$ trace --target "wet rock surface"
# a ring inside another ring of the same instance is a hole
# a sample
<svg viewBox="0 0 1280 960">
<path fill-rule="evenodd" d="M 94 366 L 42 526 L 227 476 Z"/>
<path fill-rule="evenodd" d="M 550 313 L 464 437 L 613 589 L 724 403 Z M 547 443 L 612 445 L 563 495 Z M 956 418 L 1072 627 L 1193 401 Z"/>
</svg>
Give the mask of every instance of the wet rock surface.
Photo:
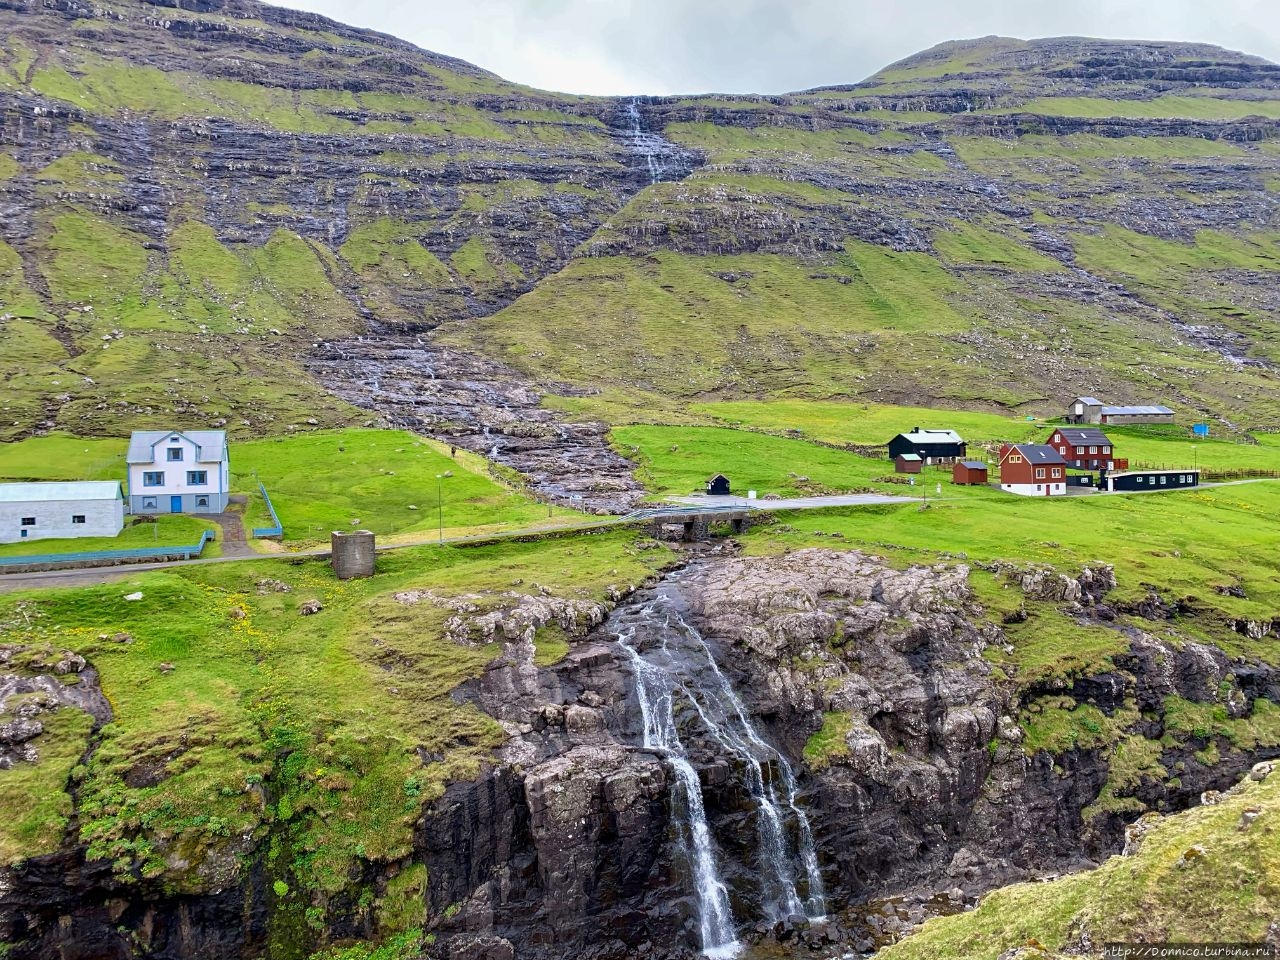
<svg viewBox="0 0 1280 960">
<path fill-rule="evenodd" d="M 597 513 L 625 513 L 645 495 L 632 473 L 634 464 L 612 451 L 607 442 L 608 425 L 598 422 L 573 422 L 540 404 L 546 394 L 581 395 L 584 391 L 560 384 L 542 385 L 495 361 L 434 344 L 423 335 L 403 336 L 389 330 L 380 334 L 321 344 L 309 361 L 309 370 L 340 398 L 382 414 L 393 425 L 420 432 L 484 456 L 523 475 L 534 493 L 558 503 Z"/>
</svg>

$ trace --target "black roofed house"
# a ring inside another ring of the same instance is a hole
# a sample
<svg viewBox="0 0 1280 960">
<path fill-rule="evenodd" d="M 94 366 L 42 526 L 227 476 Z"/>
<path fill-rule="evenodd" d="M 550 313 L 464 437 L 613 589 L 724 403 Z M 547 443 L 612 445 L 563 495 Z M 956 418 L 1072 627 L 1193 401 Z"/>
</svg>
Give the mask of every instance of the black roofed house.
<svg viewBox="0 0 1280 960">
<path fill-rule="evenodd" d="M 914 428 L 909 432 L 899 434 L 889 441 L 888 448 L 889 458 L 895 460 L 903 454 L 912 454 L 921 458 L 926 464 L 943 463 L 952 463 L 966 456 L 967 444 L 955 431 Z"/>
<path fill-rule="evenodd" d="M 1055 429 L 1045 444 L 1058 451 L 1069 466 L 1075 469 L 1086 470 L 1113 469 L 1115 465 L 1114 447 L 1108 437 L 1098 427 L 1062 427 Z"/>
<path fill-rule="evenodd" d="M 1002 491 L 1027 496 L 1060 496 L 1066 494 L 1066 464 L 1060 453 L 1051 446 L 1037 444 L 1004 444 L 1000 451 L 1000 482 Z"/>
<path fill-rule="evenodd" d="M 722 474 L 717 474 L 707 480 L 706 485 L 706 494 L 712 496 L 725 496 L 730 495 L 731 491 L 730 481 Z"/>
</svg>

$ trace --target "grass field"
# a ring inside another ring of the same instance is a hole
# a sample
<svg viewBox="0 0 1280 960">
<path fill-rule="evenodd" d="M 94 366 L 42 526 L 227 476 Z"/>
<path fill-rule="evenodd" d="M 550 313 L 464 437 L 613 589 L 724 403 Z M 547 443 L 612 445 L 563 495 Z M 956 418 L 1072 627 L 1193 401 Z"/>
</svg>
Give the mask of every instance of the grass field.
<svg viewBox="0 0 1280 960">
<path fill-rule="evenodd" d="M 1077 572 L 1084 563 L 1113 563 L 1118 579 L 1117 601 L 1136 601 L 1155 589 L 1168 601 L 1184 601 L 1197 614 L 1178 621 L 1180 630 L 1212 632 L 1209 638 L 1229 651 L 1249 652 L 1280 664 L 1280 643 L 1273 636 L 1254 643 L 1233 632 L 1232 619 L 1271 621 L 1280 605 L 1280 583 L 1275 556 L 1280 544 L 1280 481 L 1261 482 L 1156 495 L 1068 497 L 1041 500 L 998 494 L 938 500 L 926 510 L 914 505 L 799 512 L 785 515 L 786 531 L 749 536 L 749 548 L 770 552 L 789 546 L 827 544 L 830 533 L 841 533 L 844 543 L 886 552 L 904 562 L 929 560 L 940 552 L 966 556 L 975 562 L 1005 559 Z M 1247 598 L 1219 595 L 1213 588 L 1241 585 Z"/>
<path fill-rule="evenodd" d="M 473 594 L 490 607 L 515 584 L 532 583 L 559 596 L 599 600 L 611 584 L 639 583 L 670 556 L 666 550 L 637 550 L 631 533 L 617 532 L 562 540 L 467 548 L 415 548 L 379 557 L 379 574 L 370 580 L 337 582 L 323 560 L 261 560 L 141 574 L 110 585 L 0 596 L 0 642 L 74 650 L 92 659 L 115 713 L 90 761 L 70 771 L 80 795 L 78 829 L 91 854 L 154 877 L 172 852 L 193 866 L 169 871 L 176 890 L 196 884 L 203 856 L 227 836 L 256 835 L 276 824 L 270 868 L 288 887 L 307 892 L 296 908 L 347 886 L 349 867 L 362 858 L 382 862 L 407 854 L 420 805 L 437 796 L 449 778 L 470 776 L 504 734 L 492 720 L 450 697 L 454 686 L 479 672 L 498 651 L 497 645 L 459 645 L 443 635 L 450 609 L 433 603 L 402 604 L 392 594 L 415 587 L 442 595 Z M 0 778 L 6 816 L 0 819 L 0 853 L 6 860 L 55 848 L 69 813 L 68 770 L 83 754 L 88 727 L 65 709 L 39 748 L 48 761 Z M 318 616 L 299 617 L 298 605 L 314 597 L 325 605 Z M 161 771 L 159 781 L 124 777 L 151 764 Z M 271 804 L 258 787 L 266 778 L 272 780 Z M 566 638 L 549 638 L 546 655 Z M 144 596 L 133 603 L 122 598 L 136 590 Z M 421 756 L 444 755 L 424 765 Z"/>
<path fill-rule="evenodd" d="M 981 488 L 952 486 L 950 470 L 928 469 L 911 487 L 906 478 L 894 474 L 894 464 L 886 458 L 870 458 L 796 439 L 718 427 L 680 427 L 640 425 L 614 428 L 611 435 L 615 449 L 639 464 L 637 474 L 654 496 L 704 494 L 706 479 L 718 473 L 726 474 L 738 496 L 754 489 L 760 497 L 770 494 L 793 496 L 831 494 L 871 490 L 900 495 L 935 495 L 936 483 L 943 483 L 946 496 L 998 495 Z"/>
<path fill-rule="evenodd" d="M 443 525 L 445 537 L 516 525 L 529 525 L 548 520 L 548 507 L 503 486 L 489 476 L 483 459 L 461 451 L 453 459 L 438 445 L 404 431 L 350 429 L 342 431 L 327 431 L 241 443 L 231 450 L 236 489 L 255 492 L 259 480 L 265 485 L 284 528 L 286 541 L 303 542 L 327 540 L 330 530 L 350 530 L 357 526 L 388 536 L 430 533 Z M 250 503 L 248 526 L 269 526 L 269 519 L 258 497 Z M 453 475 L 437 482 L 446 471 Z"/>
</svg>

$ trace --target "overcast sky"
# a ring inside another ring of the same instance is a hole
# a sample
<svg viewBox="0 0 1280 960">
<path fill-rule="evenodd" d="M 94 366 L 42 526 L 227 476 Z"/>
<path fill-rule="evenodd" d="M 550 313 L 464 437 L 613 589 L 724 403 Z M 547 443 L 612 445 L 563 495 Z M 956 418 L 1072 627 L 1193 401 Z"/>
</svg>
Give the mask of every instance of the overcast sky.
<svg viewBox="0 0 1280 960">
<path fill-rule="evenodd" d="M 286 0 L 282 5 L 314 11 L 345 22 L 394 34 L 427 49 L 467 60 L 511 80 L 550 90 L 595 94 L 660 94 L 714 92 L 778 93 L 860 80 L 889 63 L 945 40 L 997 34 L 1024 38 L 1067 35 L 1204 41 L 1280 60 L 1280 3 L 1272 0 L 770 0 L 346 0 Z"/>
</svg>

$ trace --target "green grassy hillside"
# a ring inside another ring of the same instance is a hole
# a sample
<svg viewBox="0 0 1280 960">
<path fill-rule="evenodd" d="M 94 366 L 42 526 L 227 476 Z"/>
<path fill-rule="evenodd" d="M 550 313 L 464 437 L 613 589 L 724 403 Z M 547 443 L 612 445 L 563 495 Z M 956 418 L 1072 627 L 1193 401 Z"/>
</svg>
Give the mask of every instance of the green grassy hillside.
<svg viewBox="0 0 1280 960">
<path fill-rule="evenodd" d="M 266 7 L 180 11 L 158 23 L 142 0 L 124 0 L 74 20 L 51 9 L 1 13 L 0 98 L 9 111 L 0 158 L 0 189 L 20 213 L 0 227 L 0 439 L 52 428 L 88 435 L 172 420 L 223 421 L 239 437 L 358 424 L 369 417 L 329 395 L 305 370 L 318 340 L 439 328 L 438 341 L 504 360 L 540 380 L 606 387 L 653 404 L 750 398 L 852 399 L 1044 415 L 1078 392 L 1172 404 L 1182 413 L 1250 426 L 1280 423 L 1274 388 L 1276 236 L 1280 86 L 1265 61 L 1201 45 L 989 38 L 940 45 L 858 84 L 775 97 L 674 98 L 640 103 L 644 125 L 689 151 L 668 182 L 649 185 L 617 101 L 542 93 L 393 39 Z M 225 57 L 200 57 L 198 30 L 217 30 Z"/>
<path fill-rule="evenodd" d="M 1049 958 L 1094 954 L 1104 943 L 1187 944 L 1207 942 L 1261 944 L 1274 936 L 1274 909 L 1280 893 L 1275 884 L 1280 872 L 1280 775 L 1272 774 L 1259 784 L 1246 779 L 1219 803 L 1156 821 L 1147 831 L 1134 855 L 1112 858 L 1098 869 L 1043 883 L 1020 884 L 991 893 L 974 912 L 928 921 L 919 933 L 878 954 L 887 960 L 921 960 L 944 957 L 960 960 L 991 960 L 1023 947 L 1022 956 Z"/>
</svg>

